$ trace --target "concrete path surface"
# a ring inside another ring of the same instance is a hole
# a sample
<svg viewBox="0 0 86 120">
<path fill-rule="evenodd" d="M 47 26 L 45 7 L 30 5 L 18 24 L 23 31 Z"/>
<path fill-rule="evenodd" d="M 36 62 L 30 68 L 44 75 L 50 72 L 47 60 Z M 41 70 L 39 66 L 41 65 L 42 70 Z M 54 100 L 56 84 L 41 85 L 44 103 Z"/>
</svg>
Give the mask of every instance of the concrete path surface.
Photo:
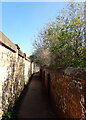
<svg viewBox="0 0 86 120">
<path fill-rule="evenodd" d="M 42 82 L 40 78 L 38 73 L 36 73 L 32 78 L 30 84 L 29 84 L 27 92 L 24 97 L 21 104 L 18 114 L 18 119 L 21 120 L 23 117 L 23 119 L 28 118 L 28 119 L 31 118 L 56 118 L 56 114 L 47 95 L 45 87 L 44 87 Z"/>
</svg>

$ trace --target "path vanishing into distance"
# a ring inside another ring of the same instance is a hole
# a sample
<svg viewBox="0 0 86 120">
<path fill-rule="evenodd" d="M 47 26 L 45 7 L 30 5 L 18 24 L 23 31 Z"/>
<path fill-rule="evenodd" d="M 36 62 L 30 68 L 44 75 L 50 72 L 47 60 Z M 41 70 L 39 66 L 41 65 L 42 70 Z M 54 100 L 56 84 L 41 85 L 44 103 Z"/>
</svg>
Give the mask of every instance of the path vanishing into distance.
<svg viewBox="0 0 86 120">
<path fill-rule="evenodd" d="M 17 116 L 19 120 L 27 118 L 29 119 L 30 118 L 57 118 L 57 115 L 55 110 L 54 109 L 54 108 L 51 103 L 46 91 L 46 89 L 43 84 L 40 78 L 39 73 L 36 73 L 32 78 L 29 85 L 28 86 L 27 91 L 21 103 Z"/>
</svg>

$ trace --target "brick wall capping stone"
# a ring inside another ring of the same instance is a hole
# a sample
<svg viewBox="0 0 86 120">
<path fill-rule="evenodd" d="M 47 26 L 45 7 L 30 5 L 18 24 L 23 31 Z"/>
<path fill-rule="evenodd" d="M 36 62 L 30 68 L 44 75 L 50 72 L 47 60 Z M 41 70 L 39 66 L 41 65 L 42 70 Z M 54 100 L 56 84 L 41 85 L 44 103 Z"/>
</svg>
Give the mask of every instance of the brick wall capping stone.
<svg viewBox="0 0 86 120">
<path fill-rule="evenodd" d="M 30 62 L 30 59 L 27 57 L 25 57 L 26 60 Z"/>
<path fill-rule="evenodd" d="M 18 44 L 14 44 L 16 45 L 18 50 L 20 49 L 20 46 Z"/>
<path fill-rule="evenodd" d="M 86 81 L 86 68 L 79 68 L 69 67 L 65 68 L 59 67 L 57 69 L 53 69 L 46 66 L 44 66 L 40 69 L 47 69 L 47 70 L 52 72 L 53 73 L 54 72 L 55 73 L 59 72 L 65 75 L 71 76 L 77 78 L 79 80 L 81 80 Z"/>
<path fill-rule="evenodd" d="M 16 45 L 9 40 L 0 30 L 0 44 L 1 44 L 7 48 L 13 51 L 14 52 L 18 51 L 17 50 L 17 49 Z"/>
<path fill-rule="evenodd" d="M 25 59 L 30 62 L 30 60 L 27 56 L 26 53 L 24 53 Z"/>
<path fill-rule="evenodd" d="M 18 50 L 18 55 L 24 58 L 25 58 L 25 54 L 20 50 Z"/>
<path fill-rule="evenodd" d="M 24 53 L 25 57 L 26 59 L 26 53 Z"/>
<path fill-rule="evenodd" d="M 67 69 L 62 67 L 58 67 L 54 69 L 53 69 L 47 66 L 42 66 L 41 69 L 47 69 L 49 71 L 58 73 L 56 72 L 58 71 L 62 73 L 64 73 L 64 70 Z"/>
<path fill-rule="evenodd" d="M 84 79 L 82 80 L 86 81 L 86 68 L 79 68 L 69 67 L 64 70 L 64 74 L 68 75 L 69 76 L 73 76 L 79 79 Z"/>
</svg>

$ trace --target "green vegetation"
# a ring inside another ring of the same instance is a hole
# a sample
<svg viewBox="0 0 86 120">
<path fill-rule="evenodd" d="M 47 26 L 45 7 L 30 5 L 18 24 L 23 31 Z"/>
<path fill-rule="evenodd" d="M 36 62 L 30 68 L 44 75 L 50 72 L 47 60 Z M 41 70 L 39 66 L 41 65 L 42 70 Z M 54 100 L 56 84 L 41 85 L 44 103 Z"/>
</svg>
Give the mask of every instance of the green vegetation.
<svg viewBox="0 0 86 120">
<path fill-rule="evenodd" d="M 66 7 L 66 8 L 61 10 L 59 16 L 56 17 L 56 20 L 48 23 L 46 25 L 40 32 L 38 35 L 37 39 L 34 41 L 34 45 L 35 51 L 33 54 L 35 56 L 33 59 L 34 62 L 38 62 L 40 66 L 47 65 L 54 68 L 59 66 L 60 67 L 65 67 L 69 66 L 78 67 L 86 67 L 86 31 L 85 25 L 86 23 L 84 16 L 84 3 L 81 3 L 69 2 Z"/>
</svg>

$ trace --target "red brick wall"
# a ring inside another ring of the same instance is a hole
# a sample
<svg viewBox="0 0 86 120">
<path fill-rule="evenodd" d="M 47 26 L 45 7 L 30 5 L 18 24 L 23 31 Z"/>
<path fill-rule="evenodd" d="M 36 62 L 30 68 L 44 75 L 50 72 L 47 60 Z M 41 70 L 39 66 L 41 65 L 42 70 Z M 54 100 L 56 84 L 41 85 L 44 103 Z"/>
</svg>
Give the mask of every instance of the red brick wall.
<svg viewBox="0 0 86 120">
<path fill-rule="evenodd" d="M 86 118 L 86 78 L 81 76 L 84 76 L 82 75 L 78 77 L 72 74 L 68 75 L 61 71 L 57 70 L 51 70 L 44 68 L 42 68 L 42 72 L 41 74 L 42 80 L 44 83 L 48 91 L 48 95 L 49 93 L 51 97 L 57 108 L 57 109 L 59 108 L 64 115 L 65 118 Z M 48 81 L 48 74 L 50 78 L 49 83 Z M 64 117 L 62 116 L 61 116 L 62 118 Z M 48 88 L 49 86 L 49 90 Z"/>
</svg>

